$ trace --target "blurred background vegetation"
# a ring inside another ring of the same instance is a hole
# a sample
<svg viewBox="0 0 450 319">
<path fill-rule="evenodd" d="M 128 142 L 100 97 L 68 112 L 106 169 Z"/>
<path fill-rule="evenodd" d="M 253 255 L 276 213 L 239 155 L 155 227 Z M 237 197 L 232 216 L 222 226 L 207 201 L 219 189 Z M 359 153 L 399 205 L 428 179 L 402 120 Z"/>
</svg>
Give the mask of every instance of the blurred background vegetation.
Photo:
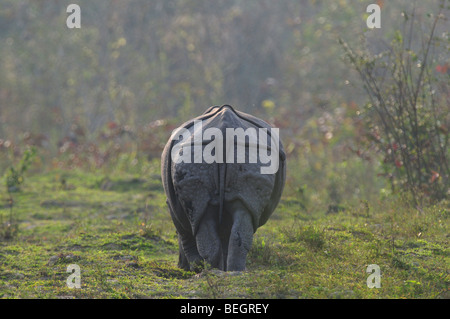
<svg viewBox="0 0 450 319">
<path fill-rule="evenodd" d="M 432 159 L 437 165 L 422 169 L 420 185 L 440 183 L 440 200 L 448 194 L 448 157 L 450 52 L 448 10 L 448 1 L 431 0 L 416 2 L 406 1 L 375 1 L 381 8 L 381 29 L 368 30 L 366 8 L 372 1 L 343 0 L 333 1 L 307 0 L 220 0 L 216 1 L 182 0 L 89 0 L 68 1 L 46 0 L 0 0 L 0 175 L 10 182 L 23 180 L 14 169 L 32 146 L 36 151 L 36 159 L 27 168 L 29 174 L 51 169 L 80 169 L 109 174 L 120 171 L 144 176 L 154 174 L 164 144 L 174 127 L 214 105 L 231 104 L 240 110 L 261 117 L 279 128 L 288 156 L 288 178 L 285 196 L 307 213 L 340 211 L 348 204 L 365 206 L 366 201 L 382 198 L 397 190 L 394 184 L 402 175 L 401 167 L 415 155 L 404 153 L 400 159 L 385 159 L 404 144 L 395 146 L 387 134 L 387 140 L 373 139 L 374 134 L 385 129 L 368 109 L 369 95 L 363 89 L 366 84 L 346 57 L 362 57 L 359 66 L 386 51 L 399 36 L 408 37 L 412 46 L 400 50 L 416 51 L 419 57 L 439 10 L 442 16 L 434 32 L 427 64 L 428 83 L 417 82 L 423 94 L 434 94 L 431 115 L 439 116 L 439 121 L 426 122 L 439 132 L 436 143 L 443 150 L 441 155 Z M 81 7 L 81 29 L 68 29 L 66 7 L 74 1 Z M 415 30 L 404 28 L 413 11 Z M 379 77 L 384 70 L 372 67 L 369 73 Z M 383 93 L 388 100 L 393 92 L 387 89 Z M 346 51 L 342 44 L 355 50 Z M 406 87 L 412 80 L 405 78 Z"/>
</svg>

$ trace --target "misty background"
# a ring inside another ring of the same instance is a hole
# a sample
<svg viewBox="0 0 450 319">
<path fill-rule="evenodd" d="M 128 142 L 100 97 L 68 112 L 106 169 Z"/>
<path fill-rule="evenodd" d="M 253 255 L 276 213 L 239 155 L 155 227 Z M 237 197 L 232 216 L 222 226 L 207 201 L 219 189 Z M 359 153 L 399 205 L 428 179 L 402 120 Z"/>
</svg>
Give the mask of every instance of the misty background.
<svg viewBox="0 0 450 319">
<path fill-rule="evenodd" d="M 245 112 L 261 112 L 265 100 L 268 108 L 293 110 L 299 113 L 298 125 L 317 110 L 330 109 L 351 101 L 359 102 L 362 90 L 355 91 L 345 83 L 358 81 L 341 58 L 342 52 L 337 41 L 339 36 L 348 41 L 357 41 L 362 34 L 371 32 L 379 36 L 392 31 L 391 27 L 397 23 L 399 13 L 409 1 L 396 1 L 382 6 L 382 29 L 368 31 L 366 24 L 366 8 L 370 1 L 327 1 L 297 0 L 269 1 L 265 0 L 227 1 L 134 0 L 126 1 L 76 1 L 81 9 L 81 29 L 66 28 L 66 7 L 74 1 L 23 1 L 1 0 L 0 8 L 0 136 L 16 140 L 23 131 L 42 132 L 53 142 L 68 133 L 74 124 L 82 126 L 88 134 L 94 132 L 110 121 L 131 125 L 142 125 L 155 119 L 178 116 L 186 118 L 200 113 L 212 105 L 230 104 Z M 438 5 L 438 1 L 428 1 L 420 4 L 425 9 Z"/>
<path fill-rule="evenodd" d="M 345 184 L 355 196 L 359 196 L 359 184 L 362 180 L 368 183 L 367 193 L 372 193 L 384 185 L 377 182 L 377 161 L 350 167 L 345 161 L 353 155 L 363 159 L 373 159 L 370 148 L 359 149 L 358 142 L 365 133 L 364 125 L 359 117 L 359 109 L 369 100 L 358 75 L 344 59 L 344 52 L 338 38 L 357 48 L 366 48 L 375 54 L 385 50 L 398 29 L 403 29 L 407 18 L 402 12 L 412 12 L 414 5 L 418 20 L 425 27 L 417 30 L 417 39 L 422 39 L 432 21 L 426 17 L 439 9 L 440 1 L 375 1 L 381 8 L 381 29 L 368 29 L 366 8 L 373 1 L 265 0 L 222 0 L 211 2 L 195 0 L 119 0 L 75 1 L 81 7 L 81 29 L 70 29 L 66 26 L 67 6 L 74 1 L 40 0 L 0 0 L 0 170 L 5 169 L 20 158 L 28 145 L 39 147 L 40 167 L 80 167 L 84 165 L 97 169 L 126 154 L 120 167 L 128 167 L 149 159 L 158 159 L 164 144 L 176 126 L 206 110 L 209 106 L 229 104 L 242 111 L 252 113 L 278 127 L 288 155 L 302 163 L 289 166 L 305 171 L 291 184 L 294 192 L 298 191 L 298 182 L 325 178 L 335 198 L 336 186 L 345 176 L 335 165 L 340 165 L 354 176 L 354 182 Z M 434 52 L 438 63 L 444 64 L 448 59 L 448 53 L 443 46 L 443 52 Z M 438 36 L 448 30 L 448 20 L 438 26 Z"/>
</svg>

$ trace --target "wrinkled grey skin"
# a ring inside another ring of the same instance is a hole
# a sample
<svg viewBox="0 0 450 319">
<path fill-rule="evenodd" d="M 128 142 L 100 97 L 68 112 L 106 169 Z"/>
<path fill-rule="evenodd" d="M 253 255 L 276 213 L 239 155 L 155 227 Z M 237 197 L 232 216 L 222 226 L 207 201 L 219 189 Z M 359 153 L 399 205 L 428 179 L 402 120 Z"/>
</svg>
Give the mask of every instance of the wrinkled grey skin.
<svg viewBox="0 0 450 319">
<path fill-rule="evenodd" d="M 245 271 L 246 257 L 251 247 L 253 235 L 257 228 L 265 224 L 279 202 L 284 187 L 286 171 L 285 154 L 280 140 L 279 147 L 279 168 L 276 174 L 261 174 L 260 167 L 268 164 L 254 163 L 221 163 L 173 163 L 171 157 L 171 150 L 175 144 L 183 140 L 179 137 L 174 137 L 174 140 L 169 140 L 164 149 L 162 156 L 162 179 L 171 216 L 177 230 L 179 241 L 179 267 L 188 270 L 200 271 L 205 262 L 215 268 L 226 271 Z M 270 128 L 269 124 L 251 115 L 234 110 L 230 105 L 211 107 L 200 116 L 185 123 L 181 126 L 193 132 L 194 120 L 202 120 L 203 131 L 210 126 L 221 129 L 225 138 L 225 129 L 242 127 L 244 130 L 250 127 L 259 128 Z"/>
</svg>

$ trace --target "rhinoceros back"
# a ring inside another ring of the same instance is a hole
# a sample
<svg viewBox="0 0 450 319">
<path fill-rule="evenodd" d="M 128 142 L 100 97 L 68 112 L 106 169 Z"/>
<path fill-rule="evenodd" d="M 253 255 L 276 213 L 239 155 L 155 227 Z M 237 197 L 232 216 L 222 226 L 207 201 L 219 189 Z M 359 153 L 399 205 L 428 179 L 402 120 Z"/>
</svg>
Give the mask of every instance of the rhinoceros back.
<svg viewBox="0 0 450 319">
<path fill-rule="evenodd" d="M 219 108 L 211 108 L 198 118 L 195 126 L 193 120 L 183 127 L 188 129 L 192 138 L 192 142 L 208 129 L 215 128 L 222 132 L 223 140 L 222 160 L 207 163 L 203 155 L 200 162 L 195 163 L 192 155 L 190 161 L 171 161 L 171 178 L 176 196 L 191 226 L 194 235 L 209 204 L 217 208 L 217 220 L 222 220 L 222 215 L 227 213 L 226 207 L 228 203 L 238 200 L 245 206 L 252 216 L 254 231 L 263 224 L 271 213 L 267 208 L 273 206 L 269 201 L 280 200 L 272 196 L 276 182 L 276 174 L 261 174 L 261 167 L 265 166 L 256 155 L 255 163 L 250 163 L 250 157 L 255 155 L 258 150 L 258 145 L 253 145 L 248 138 L 245 147 L 245 160 L 242 164 L 237 161 L 238 147 L 237 141 L 232 142 L 226 139 L 226 129 L 235 129 L 240 128 L 244 130 L 251 128 L 257 130 L 261 128 L 271 129 L 268 124 L 254 117 L 245 118 L 230 107 L 223 107 Z M 201 155 L 206 149 L 214 141 L 201 139 Z M 195 145 L 187 148 L 179 148 L 180 154 L 189 150 L 193 153 Z M 172 148 L 179 143 L 187 143 L 187 140 L 173 141 Z M 226 158 L 230 152 L 229 147 L 233 148 L 234 158 Z M 200 120 L 201 122 L 201 133 L 198 129 Z M 221 144 L 215 144 L 218 148 Z M 216 147 L 215 152 L 219 151 Z"/>
</svg>

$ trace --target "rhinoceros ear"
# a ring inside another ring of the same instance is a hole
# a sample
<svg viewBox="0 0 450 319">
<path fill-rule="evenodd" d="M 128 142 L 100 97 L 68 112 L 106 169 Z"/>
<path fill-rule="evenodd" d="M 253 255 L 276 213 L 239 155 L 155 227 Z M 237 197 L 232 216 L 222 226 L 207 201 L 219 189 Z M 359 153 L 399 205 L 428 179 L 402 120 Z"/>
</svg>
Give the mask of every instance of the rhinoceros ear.
<svg viewBox="0 0 450 319">
<path fill-rule="evenodd" d="M 265 224 L 275 209 L 279 202 L 284 188 L 286 177 L 286 157 L 282 146 L 280 143 L 280 147 L 279 168 L 277 174 L 276 172 L 274 188 L 272 192 L 270 200 L 267 206 L 264 210 L 260 218 L 259 227 Z"/>
</svg>

